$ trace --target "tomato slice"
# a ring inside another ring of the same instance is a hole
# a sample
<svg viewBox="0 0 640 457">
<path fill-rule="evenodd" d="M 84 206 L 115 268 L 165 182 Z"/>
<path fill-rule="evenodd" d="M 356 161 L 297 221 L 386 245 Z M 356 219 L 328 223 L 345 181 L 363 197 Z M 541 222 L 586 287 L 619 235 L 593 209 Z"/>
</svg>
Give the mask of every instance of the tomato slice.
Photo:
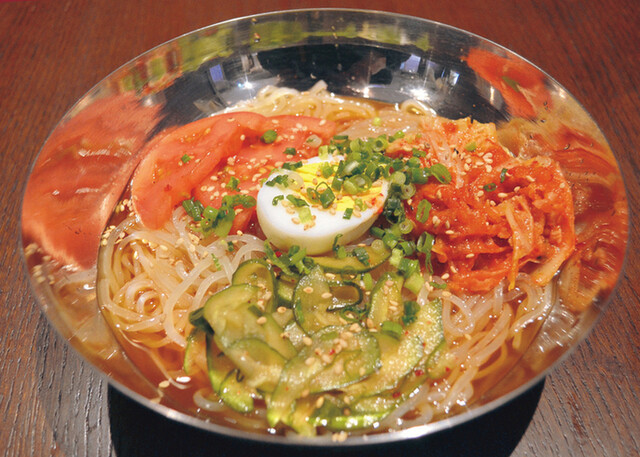
<svg viewBox="0 0 640 457">
<path fill-rule="evenodd" d="M 225 195 L 241 192 L 256 197 L 260 181 L 267 176 L 271 169 L 283 162 L 316 155 L 319 144 L 327 142 L 335 133 L 335 125 L 331 122 L 305 116 L 282 116 L 266 117 L 259 114 L 247 112 L 231 112 L 199 120 L 181 127 L 164 135 L 146 149 L 145 156 L 134 175 L 131 188 L 133 206 L 144 226 L 154 229 L 161 228 L 170 218 L 173 210 L 180 202 L 193 196 L 206 206 L 219 207 Z M 253 209 L 244 209 L 245 213 L 234 223 L 234 231 L 250 223 Z M 261 138 L 268 130 L 274 130 L 278 138 L 270 144 Z M 296 150 L 295 157 L 286 153 L 289 147 Z M 307 142 L 316 135 L 320 141 Z M 232 178 L 239 180 L 237 186 L 230 182 Z"/>
<path fill-rule="evenodd" d="M 259 135 L 252 137 L 245 136 L 242 148 L 212 170 L 207 177 L 194 188 L 193 196 L 205 206 L 220 207 L 224 196 L 239 193 L 256 197 L 264 179 L 268 177 L 271 171 L 286 162 L 296 161 L 317 156 L 319 144 L 326 144 L 335 134 L 336 127 L 334 123 L 311 117 L 283 115 L 265 118 L 258 131 Z M 255 208 L 236 209 L 237 215 L 231 231 L 245 230 L 255 213 Z M 278 138 L 272 143 L 265 143 L 261 138 L 263 133 L 274 129 Z M 295 150 L 295 154 L 286 153 Z"/>
</svg>

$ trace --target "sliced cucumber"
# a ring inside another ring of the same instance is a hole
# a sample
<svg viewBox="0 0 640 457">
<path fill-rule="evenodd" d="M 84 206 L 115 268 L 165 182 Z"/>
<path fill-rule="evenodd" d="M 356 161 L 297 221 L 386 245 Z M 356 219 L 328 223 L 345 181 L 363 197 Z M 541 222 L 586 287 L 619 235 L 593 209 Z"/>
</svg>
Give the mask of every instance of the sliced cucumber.
<svg viewBox="0 0 640 457">
<path fill-rule="evenodd" d="M 274 275 L 266 261 L 259 259 L 250 259 L 240 264 L 232 277 L 232 284 L 236 285 L 247 284 L 260 288 L 260 299 L 265 300 L 261 308 L 266 312 L 273 312 L 276 307 L 276 298 L 275 296 L 276 282 Z"/>
<path fill-rule="evenodd" d="M 279 306 L 284 306 L 288 308 L 292 307 L 294 291 L 296 284 L 296 280 L 288 277 L 281 277 L 276 280 L 276 296 Z"/>
<path fill-rule="evenodd" d="M 255 338 L 246 338 L 236 342 L 226 349 L 225 353 L 229 358 L 242 373 L 245 378 L 244 382 L 250 387 L 266 392 L 271 392 L 275 389 L 286 360 L 282 355 L 262 340 Z"/>
<path fill-rule="evenodd" d="M 311 415 L 307 421 L 315 427 L 321 426 L 333 431 L 351 430 L 367 428 L 372 426 L 384 418 L 395 408 L 395 404 L 390 405 L 384 404 L 385 408 L 378 407 L 375 403 L 371 404 L 375 407 L 368 408 L 357 404 L 349 405 L 335 398 L 326 397 L 321 407 L 316 409 Z"/>
<path fill-rule="evenodd" d="M 446 341 L 443 339 L 433 352 L 429 356 L 426 362 L 426 368 L 429 378 L 434 379 L 439 379 L 445 376 L 457 365 L 455 356 L 449 351 L 449 347 Z"/>
<path fill-rule="evenodd" d="M 419 363 L 423 356 L 423 348 L 421 340 L 416 336 L 411 335 L 406 336 L 399 340 L 383 333 L 374 333 L 379 345 L 381 356 L 381 368 L 370 376 L 362 381 L 350 385 L 343 389 L 344 394 L 354 398 L 375 395 L 383 391 L 391 389 L 397 386 L 408 373 Z"/>
<path fill-rule="evenodd" d="M 444 335 L 442 325 L 442 305 L 440 300 L 436 299 L 421 306 L 416 316 L 416 320 L 407 327 L 407 334 L 417 336 L 422 342 L 424 353 L 424 361 L 433 352 L 444 339 Z"/>
<path fill-rule="evenodd" d="M 365 246 L 364 249 L 368 256 L 368 264 L 362 263 L 359 259 L 352 255 L 348 255 L 341 259 L 331 256 L 322 256 L 312 257 L 316 265 L 321 266 L 326 272 L 346 274 L 352 274 L 363 273 L 374 269 L 384 263 L 391 255 L 391 251 L 385 247 L 380 250 L 376 250 L 369 246 Z"/>
<path fill-rule="evenodd" d="M 401 295 L 403 280 L 402 276 L 397 274 L 387 272 L 378 280 L 371 293 L 369 309 L 369 315 L 377 329 L 385 321 L 392 321 L 397 322 L 402 314 L 401 307 L 403 300 Z M 396 307 L 396 311 L 392 310 Z"/>
<path fill-rule="evenodd" d="M 309 394 L 336 389 L 358 381 L 369 375 L 377 369 L 380 363 L 378 342 L 370 333 L 364 330 L 357 333 L 350 332 L 348 326 L 324 328 L 312 336 L 312 344 L 302 348 L 298 354 L 285 365 L 276 389 L 267 402 L 267 418 L 271 427 L 282 421 L 286 422 L 293 411 L 296 400 Z"/>
<path fill-rule="evenodd" d="M 321 267 L 315 266 L 310 273 L 299 280 L 294 293 L 294 315 L 297 322 L 304 331 L 311 334 L 329 326 L 337 326 L 345 324 L 340 312 L 349 309 L 355 309 L 362 299 L 362 292 L 356 284 L 347 282 L 328 281 Z"/>
<path fill-rule="evenodd" d="M 230 371 L 221 384 L 219 395 L 225 404 L 235 411 L 246 414 L 254 410 L 253 394 L 246 384 L 242 381 L 240 372 L 236 369 Z"/>
<path fill-rule="evenodd" d="M 216 343 L 224 350 L 237 341 L 246 338 L 257 338 L 263 340 L 288 360 L 296 354 L 296 350 L 289 341 L 281 337 L 283 330 L 277 323 L 270 314 L 265 314 L 255 305 L 258 299 L 260 291 L 258 287 L 245 284 L 237 284 L 224 289 L 209 298 L 204 307 L 204 316 L 213 329 Z"/>
<path fill-rule="evenodd" d="M 196 359 L 199 355 L 205 353 L 206 337 L 206 332 L 197 327 L 194 327 L 188 336 L 184 354 L 183 367 L 185 374 L 190 375 L 197 371 L 196 368 L 197 364 Z"/>
<path fill-rule="evenodd" d="M 208 334 L 206 336 L 206 350 L 207 368 L 209 380 L 214 391 L 219 394 L 221 385 L 223 381 L 234 368 L 233 364 L 216 345 L 212 336 Z"/>
</svg>

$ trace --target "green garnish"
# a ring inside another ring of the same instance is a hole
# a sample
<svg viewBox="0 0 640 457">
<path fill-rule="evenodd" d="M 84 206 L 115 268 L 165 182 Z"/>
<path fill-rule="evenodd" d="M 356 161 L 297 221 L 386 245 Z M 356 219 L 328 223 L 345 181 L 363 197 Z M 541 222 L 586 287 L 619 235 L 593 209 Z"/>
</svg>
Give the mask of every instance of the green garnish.
<svg viewBox="0 0 640 457">
<path fill-rule="evenodd" d="M 227 189 L 238 190 L 239 181 L 238 178 L 232 176 L 226 186 Z"/>
<path fill-rule="evenodd" d="M 488 192 L 492 192 L 496 190 L 497 186 L 496 184 L 492 182 L 493 183 L 489 183 L 483 186 L 484 191 Z"/>
<path fill-rule="evenodd" d="M 268 130 L 262 135 L 261 139 L 265 144 L 269 144 L 274 142 L 277 138 L 277 132 L 274 130 Z"/>
<path fill-rule="evenodd" d="M 284 169 L 291 170 L 295 170 L 303 166 L 302 160 L 297 162 L 287 162 L 282 165 L 283 170 Z"/>
<path fill-rule="evenodd" d="M 465 149 L 470 152 L 472 152 L 476 150 L 476 143 L 477 142 L 473 141 L 465 145 Z"/>
<path fill-rule="evenodd" d="M 368 266 L 369 264 L 369 256 L 366 250 L 362 247 L 355 247 L 352 252 L 353 254 L 363 265 Z"/>
<path fill-rule="evenodd" d="M 272 203 L 273 206 L 277 206 L 278 202 L 279 202 L 285 199 L 284 195 L 278 195 L 273 198 Z"/>
<path fill-rule="evenodd" d="M 500 183 L 503 183 L 505 181 L 508 170 L 507 168 L 503 168 L 501 171 L 500 176 Z"/>
<path fill-rule="evenodd" d="M 443 184 L 447 184 L 451 182 L 452 178 L 450 173 L 446 167 L 439 163 L 437 163 L 430 167 L 431 172 L 436 179 Z"/>
<path fill-rule="evenodd" d="M 295 155 L 296 153 L 296 149 L 292 147 L 288 147 L 284 150 L 284 154 L 289 155 Z"/>
<path fill-rule="evenodd" d="M 441 283 L 433 281 L 432 280 L 429 284 L 435 289 L 439 289 L 442 290 L 447 288 L 447 287 L 446 283 Z"/>
<path fill-rule="evenodd" d="M 348 220 L 352 218 L 351 217 L 353 213 L 353 208 L 348 208 L 344 211 L 343 218 Z"/>
<path fill-rule="evenodd" d="M 191 158 L 188 154 L 184 154 L 181 158 L 182 163 L 186 164 L 187 163 L 191 160 Z"/>
<path fill-rule="evenodd" d="M 291 194 L 290 194 L 286 196 L 286 199 L 290 201 L 295 207 L 299 207 L 308 206 L 308 203 L 304 199 L 298 198 Z"/>
<path fill-rule="evenodd" d="M 276 185 L 279 185 L 280 187 L 287 188 L 289 184 L 289 177 L 286 175 L 277 175 L 270 180 L 266 182 L 265 183 L 266 186 L 272 187 Z"/>
<path fill-rule="evenodd" d="M 418 205 L 416 213 L 416 220 L 421 223 L 424 223 L 428 221 L 430 211 L 432 207 L 431 203 L 427 200 L 423 198 Z"/>
<path fill-rule="evenodd" d="M 420 308 L 416 301 L 404 301 L 404 315 L 402 318 L 403 323 L 405 326 L 410 324 L 414 322 L 417 318 L 417 314 Z"/>
</svg>

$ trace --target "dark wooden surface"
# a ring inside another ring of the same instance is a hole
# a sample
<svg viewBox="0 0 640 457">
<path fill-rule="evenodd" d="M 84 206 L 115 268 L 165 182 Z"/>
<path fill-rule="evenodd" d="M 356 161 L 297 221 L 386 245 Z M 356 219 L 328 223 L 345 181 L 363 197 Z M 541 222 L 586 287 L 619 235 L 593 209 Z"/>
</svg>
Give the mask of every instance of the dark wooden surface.
<svg viewBox="0 0 640 457">
<path fill-rule="evenodd" d="M 298 450 L 239 444 L 181 426 L 141 408 L 111 388 L 58 337 L 41 314 L 28 286 L 17 247 L 20 200 L 29 166 L 50 131 L 68 108 L 100 79 L 125 62 L 152 47 L 187 31 L 234 17 L 280 9 L 304 7 L 347 7 L 386 10 L 427 18 L 457 26 L 493 40 L 528 58 L 553 76 L 581 101 L 604 131 L 620 160 L 627 184 L 632 214 L 640 208 L 638 183 L 640 135 L 640 4 L 635 0 L 489 0 L 423 1 L 403 2 L 381 1 L 211 1 L 165 2 L 146 0 L 55 1 L 0 2 L 0 183 L 5 189 L 0 195 L 0 454 L 8 456 L 207 455 L 295 454 Z M 565 456 L 631 456 L 640 454 L 640 299 L 637 228 L 633 227 L 624 277 L 607 312 L 585 342 L 542 383 L 522 397 L 490 415 L 446 433 L 406 445 L 366 450 L 367 455 L 395 455 L 408 452 L 420 455 Z"/>
</svg>

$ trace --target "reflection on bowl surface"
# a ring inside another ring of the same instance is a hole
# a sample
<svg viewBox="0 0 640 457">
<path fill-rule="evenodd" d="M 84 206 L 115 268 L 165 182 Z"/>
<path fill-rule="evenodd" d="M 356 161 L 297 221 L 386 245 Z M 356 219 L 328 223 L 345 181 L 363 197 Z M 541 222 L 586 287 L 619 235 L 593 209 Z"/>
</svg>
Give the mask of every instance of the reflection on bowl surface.
<svg viewBox="0 0 640 457">
<path fill-rule="evenodd" d="M 627 202 L 617 163 L 602 133 L 578 103 L 558 83 L 519 56 L 471 34 L 430 21 L 379 12 L 347 10 L 299 10 L 233 20 L 187 34 L 151 50 L 115 71 L 83 97 L 52 132 L 35 164 L 24 196 L 22 226 L 24 250 L 34 289 L 54 327 L 122 392 L 161 414 L 207 430 L 259 440 L 319 445 L 379 443 L 429 434 L 469 420 L 498 407 L 535 383 L 588 333 L 607 302 L 621 270 L 627 238 Z"/>
</svg>

